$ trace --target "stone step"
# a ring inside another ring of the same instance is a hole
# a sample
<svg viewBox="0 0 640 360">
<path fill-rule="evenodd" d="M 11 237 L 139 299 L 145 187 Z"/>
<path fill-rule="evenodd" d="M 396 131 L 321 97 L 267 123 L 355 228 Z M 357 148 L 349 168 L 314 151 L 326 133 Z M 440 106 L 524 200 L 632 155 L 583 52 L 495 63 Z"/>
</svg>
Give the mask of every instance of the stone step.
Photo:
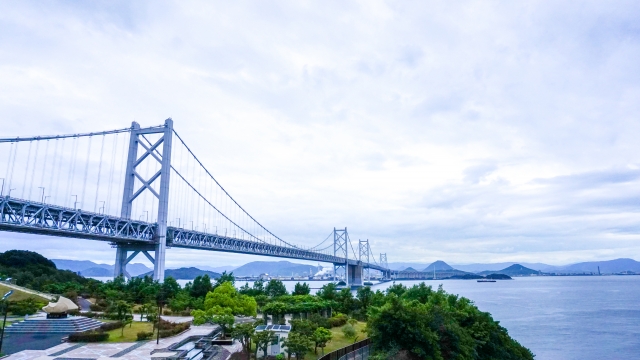
<svg viewBox="0 0 640 360">
<path fill-rule="evenodd" d="M 67 333 L 67 334 L 95 329 L 101 326 L 102 322 L 93 319 L 82 317 L 70 317 L 72 318 L 60 319 L 39 319 L 27 320 L 12 324 L 12 325 L 6 328 L 6 333 Z"/>
</svg>

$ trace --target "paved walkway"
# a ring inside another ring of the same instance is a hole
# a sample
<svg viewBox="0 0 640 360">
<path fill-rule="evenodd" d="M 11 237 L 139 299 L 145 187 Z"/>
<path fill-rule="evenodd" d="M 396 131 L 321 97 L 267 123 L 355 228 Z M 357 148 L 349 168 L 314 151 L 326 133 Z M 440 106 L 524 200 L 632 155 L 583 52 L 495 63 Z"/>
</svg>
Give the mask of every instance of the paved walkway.
<svg viewBox="0 0 640 360">
<path fill-rule="evenodd" d="M 36 295 L 49 300 L 52 300 L 56 298 L 54 295 L 40 292 L 20 286 L 7 282 L 1 281 L 0 280 L 0 284 L 4 286 L 12 289 L 21 291 L 29 294 Z"/>
<path fill-rule="evenodd" d="M 166 349 L 171 345 L 191 336 L 198 335 L 207 335 L 216 328 L 216 326 L 206 325 L 201 326 L 192 326 L 187 332 L 173 337 L 161 339 L 158 345 L 154 339 L 153 341 L 129 343 L 91 343 L 83 345 L 75 343 L 64 343 L 45 350 L 25 350 L 11 355 L 6 359 L 15 360 L 29 360 L 36 359 L 41 360 L 64 359 L 89 359 L 112 360 L 116 359 L 127 360 L 133 360 L 150 359 L 152 351 L 156 349 Z M 232 353 L 241 351 L 241 345 L 237 343 L 231 346 L 224 346 L 225 349 Z"/>
</svg>

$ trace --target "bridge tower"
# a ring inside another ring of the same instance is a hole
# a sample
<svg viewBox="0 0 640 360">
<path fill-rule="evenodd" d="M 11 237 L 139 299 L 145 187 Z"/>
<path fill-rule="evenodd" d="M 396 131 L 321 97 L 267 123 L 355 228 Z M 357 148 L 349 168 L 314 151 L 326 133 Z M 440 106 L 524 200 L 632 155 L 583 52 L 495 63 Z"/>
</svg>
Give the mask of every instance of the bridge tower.
<svg viewBox="0 0 640 360">
<path fill-rule="evenodd" d="M 337 270 L 341 269 L 345 269 L 345 283 L 349 286 L 347 273 L 348 265 L 348 234 L 346 226 L 344 229 L 340 230 L 334 228 L 334 256 L 344 256 L 345 260 L 344 264 L 334 264 L 334 280 L 336 280 L 336 274 Z"/>
<path fill-rule="evenodd" d="M 164 127 L 141 129 L 139 123 L 133 122 L 130 134 L 130 140 L 126 170 L 121 213 L 122 218 L 131 219 L 133 201 L 145 191 L 152 193 L 158 200 L 157 226 L 155 240 L 155 244 L 145 245 L 138 245 L 122 243 L 116 243 L 117 251 L 114 275 L 119 276 L 123 275 L 130 277 L 126 270 L 126 265 L 141 251 L 154 265 L 153 279 L 161 282 L 164 280 L 165 266 L 166 241 L 169 199 L 169 184 L 171 168 L 171 154 L 173 127 L 173 122 L 170 118 L 165 121 Z M 145 161 L 154 161 L 160 162 L 160 170 L 145 180 L 136 169 Z M 149 134 L 161 134 L 160 138 L 154 143 L 149 142 L 145 135 Z M 160 184 L 158 192 L 151 185 L 159 179 Z M 134 193 L 135 179 L 142 184 Z M 139 147 L 143 148 L 144 154 L 138 156 Z M 155 251 L 153 259 L 148 251 Z M 134 252 L 128 256 L 129 251 Z"/>
<path fill-rule="evenodd" d="M 386 269 L 388 269 L 387 254 L 385 253 L 380 253 L 380 266 L 381 266 Z M 383 273 L 383 278 L 386 279 L 390 279 L 390 271 L 389 269 L 387 274 L 387 272 Z"/>
<path fill-rule="evenodd" d="M 359 240 L 359 261 L 366 264 L 370 264 L 370 248 L 369 241 L 368 239 L 366 240 Z M 369 279 L 370 281 L 370 271 L 369 267 L 367 267 L 363 275 L 364 275 L 364 280 L 368 281 Z"/>
</svg>

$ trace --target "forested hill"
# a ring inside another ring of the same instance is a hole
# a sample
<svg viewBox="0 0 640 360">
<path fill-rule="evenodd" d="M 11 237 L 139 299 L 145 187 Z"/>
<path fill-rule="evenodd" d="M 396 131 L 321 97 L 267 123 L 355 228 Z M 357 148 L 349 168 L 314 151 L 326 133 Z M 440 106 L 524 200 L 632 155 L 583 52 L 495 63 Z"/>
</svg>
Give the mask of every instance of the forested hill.
<svg viewBox="0 0 640 360">
<path fill-rule="evenodd" d="M 35 252 L 20 250 L 10 250 L 0 254 L 0 276 L 3 278 L 13 278 L 18 285 L 41 291 L 58 293 L 57 288 L 62 284 L 70 282 L 75 282 L 84 284 L 89 280 L 71 271 L 57 269 L 56 265 L 50 260 Z"/>
<path fill-rule="evenodd" d="M 165 270 L 165 277 L 172 277 L 177 280 L 192 280 L 199 276 L 208 275 L 212 279 L 218 279 L 221 275 L 221 274 L 214 272 L 203 270 L 193 267 L 188 268 L 170 269 Z M 140 277 L 148 276 L 153 277 L 153 271 L 146 273 L 138 276 Z"/>
</svg>

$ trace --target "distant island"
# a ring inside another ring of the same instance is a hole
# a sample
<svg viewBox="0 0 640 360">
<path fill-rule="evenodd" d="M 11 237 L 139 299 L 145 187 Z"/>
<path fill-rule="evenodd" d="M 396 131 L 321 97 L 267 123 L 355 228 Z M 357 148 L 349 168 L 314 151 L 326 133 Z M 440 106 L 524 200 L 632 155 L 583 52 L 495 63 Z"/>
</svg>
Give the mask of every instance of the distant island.
<svg viewBox="0 0 640 360">
<path fill-rule="evenodd" d="M 188 268 L 170 269 L 165 270 L 165 277 L 172 277 L 177 280 L 192 280 L 199 276 L 208 275 L 212 279 L 216 279 L 220 278 L 221 274 L 214 272 L 203 270 L 193 267 Z M 138 277 L 143 277 L 148 276 L 153 277 L 153 271 L 138 275 Z"/>
</svg>

